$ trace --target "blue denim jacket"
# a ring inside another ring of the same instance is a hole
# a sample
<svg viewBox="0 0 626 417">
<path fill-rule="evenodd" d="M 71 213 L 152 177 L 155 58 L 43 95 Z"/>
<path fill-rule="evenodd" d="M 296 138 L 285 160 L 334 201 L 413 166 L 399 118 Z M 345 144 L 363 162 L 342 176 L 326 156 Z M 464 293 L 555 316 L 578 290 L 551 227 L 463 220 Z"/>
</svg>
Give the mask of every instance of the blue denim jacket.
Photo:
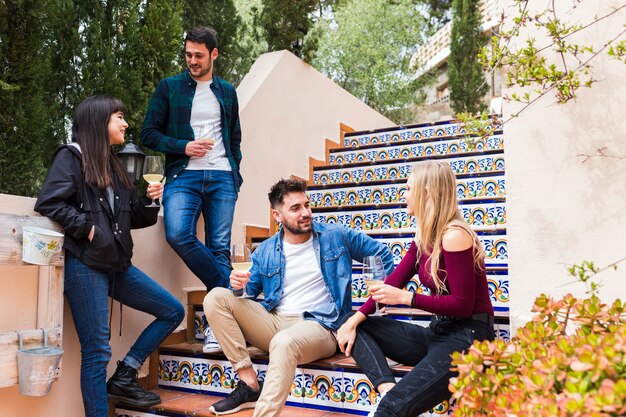
<svg viewBox="0 0 626 417">
<path fill-rule="evenodd" d="M 364 234 L 338 225 L 313 222 L 313 243 L 317 259 L 328 291 L 335 307 L 331 313 L 325 313 L 310 311 L 304 312 L 304 318 L 315 320 L 327 328 L 333 330 L 338 329 L 340 321 L 352 308 L 351 301 L 352 263 L 353 259 L 361 262 L 365 256 L 381 256 L 387 273 L 391 273 L 394 267 L 393 257 L 388 247 Z M 283 290 L 285 267 L 285 259 L 282 242 L 283 232 L 281 231 L 261 244 L 252 255 L 253 265 L 249 282 L 246 288 L 247 292 L 256 298 L 260 293 L 264 292 L 264 300 L 260 303 L 269 311 L 273 310 L 280 300 Z"/>
</svg>

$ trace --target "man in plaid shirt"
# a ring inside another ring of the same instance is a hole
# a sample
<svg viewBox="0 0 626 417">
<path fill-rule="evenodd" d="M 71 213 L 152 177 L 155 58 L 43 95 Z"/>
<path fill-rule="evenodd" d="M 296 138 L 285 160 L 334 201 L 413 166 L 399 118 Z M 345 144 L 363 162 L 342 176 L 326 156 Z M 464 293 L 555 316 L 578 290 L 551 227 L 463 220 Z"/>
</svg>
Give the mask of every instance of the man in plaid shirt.
<svg viewBox="0 0 626 417">
<path fill-rule="evenodd" d="M 150 101 L 141 133 L 142 143 L 150 149 L 164 153 L 166 157 L 165 175 L 167 179 L 163 198 L 166 238 L 169 244 L 210 291 L 213 287 L 227 287 L 230 273 L 230 240 L 235 204 L 242 181 L 240 173 L 241 152 L 240 148 L 241 136 L 236 90 L 231 84 L 213 74 L 213 64 L 218 56 L 217 41 L 214 29 L 206 27 L 197 27 L 188 31 L 185 41 L 185 54 L 188 70 L 183 73 L 161 80 Z M 205 226 L 205 244 L 199 241 L 196 234 L 197 220 L 203 214 Z M 204 350 L 208 352 L 220 350 L 209 330 L 206 335 Z"/>
</svg>

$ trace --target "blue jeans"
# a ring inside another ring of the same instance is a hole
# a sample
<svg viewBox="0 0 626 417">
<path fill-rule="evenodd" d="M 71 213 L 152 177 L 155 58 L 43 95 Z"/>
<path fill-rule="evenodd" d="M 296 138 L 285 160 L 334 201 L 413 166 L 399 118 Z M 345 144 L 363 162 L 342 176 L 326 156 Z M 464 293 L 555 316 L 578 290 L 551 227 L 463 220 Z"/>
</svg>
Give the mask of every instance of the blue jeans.
<svg viewBox="0 0 626 417">
<path fill-rule="evenodd" d="M 179 255 L 191 271 L 202 281 L 209 291 L 215 287 L 227 287 L 231 269 L 230 262 L 230 253 L 231 231 L 237 194 L 232 173 L 227 171 L 197 170 L 183 170 L 174 181 L 166 184 L 163 198 L 166 239 L 175 252 Z M 197 222 L 202 212 L 205 224 L 205 244 L 201 243 L 196 236 Z"/>
<path fill-rule="evenodd" d="M 144 329 L 124 359 L 127 364 L 138 369 L 145 360 L 174 329 L 180 324 L 184 317 L 184 309 L 180 302 L 153 280 L 134 266 L 122 273 L 113 273 L 92 269 L 70 254 L 66 252 L 65 263 L 65 294 L 68 300 L 81 346 L 81 389 L 86 417 L 108 417 L 108 402 L 106 384 L 107 365 L 111 357 L 111 350 L 109 341 L 108 306 L 108 298 L 114 285 L 112 297 L 120 302 L 132 308 L 155 316 L 155 320 Z"/>
<path fill-rule="evenodd" d="M 450 393 L 448 389 L 449 379 L 455 375 L 450 369 L 452 353 L 466 350 L 476 340 L 494 340 L 493 327 L 486 323 L 472 320 L 456 321 L 439 321 L 434 319 L 428 328 L 384 317 L 369 317 L 357 327 L 357 336 L 352 351 L 352 356 L 376 389 L 382 383 L 396 383 L 395 379 L 385 357 L 405 365 L 413 366 L 412 370 L 403 377 L 380 401 L 375 416 L 412 417 L 427 411 L 441 402 L 450 398 Z"/>
</svg>

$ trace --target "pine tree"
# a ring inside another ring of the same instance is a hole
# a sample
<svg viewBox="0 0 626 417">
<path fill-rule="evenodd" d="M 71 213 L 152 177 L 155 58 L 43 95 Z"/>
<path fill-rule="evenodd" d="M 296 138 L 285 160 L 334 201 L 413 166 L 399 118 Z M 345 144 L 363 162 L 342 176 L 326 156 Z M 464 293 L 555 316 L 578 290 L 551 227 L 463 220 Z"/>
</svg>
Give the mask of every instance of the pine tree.
<svg viewBox="0 0 626 417">
<path fill-rule="evenodd" d="M 0 109 L 0 192 L 32 196 L 36 195 L 46 170 L 45 163 L 50 142 L 53 138 L 53 130 L 50 125 L 51 116 L 48 104 L 45 85 L 52 76 L 49 55 L 46 51 L 46 13 L 47 2 L 39 0 L 4 0 L 0 6 Z"/>
<path fill-rule="evenodd" d="M 280 50 L 289 50 L 297 56 L 303 58 L 304 43 L 306 36 L 313 25 L 312 14 L 321 1 L 317 0 L 285 1 L 281 0 L 262 0 L 262 6 L 260 10 L 256 9 L 254 23 L 261 27 L 262 35 L 268 43 L 268 52 Z"/>
<path fill-rule="evenodd" d="M 186 0 L 183 21 L 184 31 L 199 26 L 211 26 L 217 33 L 219 56 L 215 63 L 215 74 L 237 85 L 247 72 L 252 63 L 250 56 L 250 49 L 246 48 L 242 40 L 247 27 L 235 6 L 233 0 Z"/>
<path fill-rule="evenodd" d="M 481 21 L 480 2 L 473 0 L 453 0 L 452 7 L 453 16 L 451 37 L 450 54 L 448 61 L 448 77 L 449 81 L 451 106 L 455 113 L 467 112 L 472 113 L 479 113 L 485 109 L 484 97 L 489 87 L 486 82 L 482 67 L 478 59 L 478 53 L 488 40 L 481 28 Z"/>
</svg>

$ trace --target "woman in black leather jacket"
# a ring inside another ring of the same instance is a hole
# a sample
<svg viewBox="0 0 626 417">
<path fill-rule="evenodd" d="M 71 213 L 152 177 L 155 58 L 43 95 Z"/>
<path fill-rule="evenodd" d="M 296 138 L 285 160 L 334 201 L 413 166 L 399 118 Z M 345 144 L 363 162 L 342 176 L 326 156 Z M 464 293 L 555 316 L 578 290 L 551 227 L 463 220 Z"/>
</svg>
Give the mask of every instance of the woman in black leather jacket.
<svg viewBox="0 0 626 417">
<path fill-rule="evenodd" d="M 86 417 L 108 417 L 108 398 L 131 405 L 148 406 L 161 402 L 158 394 L 146 391 L 137 384 L 137 372 L 151 352 L 177 327 L 184 317 L 184 311 L 180 302 L 153 280 L 131 264 L 133 244 L 130 230 L 155 225 L 159 209 L 145 206 L 151 202 L 146 196 L 137 199 L 134 187 L 119 159 L 111 151 L 111 144 L 123 144 L 125 131 L 128 125 L 124 119 L 124 106 L 118 99 L 105 96 L 94 96 L 86 99 L 77 106 L 72 128 L 72 143 L 59 148 L 35 205 L 35 210 L 62 225 L 65 230 L 65 290 L 81 345 L 81 387 Z M 155 316 L 155 320 L 143 331 L 123 360 L 119 361 L 115 374 L 106 382 L 107 365 L 111 357 L 111 350 L 109 341 L 110 323 L 107 319 L 109 296 L 130 307 Z M 164 190 L 162 184 L 149 186 L 147 193 L 150 198 L 159 198 Z"/>
</svg>

